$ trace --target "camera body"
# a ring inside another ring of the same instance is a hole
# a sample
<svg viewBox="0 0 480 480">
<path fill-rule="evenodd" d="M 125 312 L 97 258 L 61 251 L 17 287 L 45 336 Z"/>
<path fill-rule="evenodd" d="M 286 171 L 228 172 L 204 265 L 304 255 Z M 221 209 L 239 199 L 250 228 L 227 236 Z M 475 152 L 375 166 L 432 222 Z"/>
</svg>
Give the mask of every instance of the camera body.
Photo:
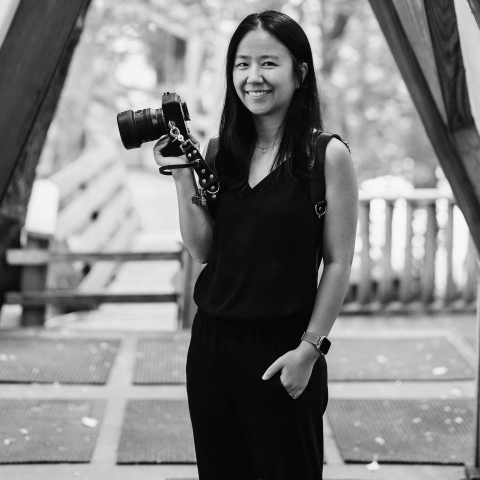
<svg viewBox="0 0 480 480">
<path fill-rule="evenodd" d="M 170 134 L 170 125 L 174 125 L 185 139 L 190 138 L 190 131 L 186 123 L 190 118 L 187 106 L 175 92 L 165 92 L 162 97 L 162 108 L 156 109 L 147 109 L 135 111 L 130 110 L 117 114 L 117 122 L 123 145 L 127 149 L 139 148 L 144 142 L 155 140 L 166 134 Z M 175 140 L 162 149 L 162 155 L 167 156 L 179 156 L 183 154 L 178 141 Z"/>
</svg>

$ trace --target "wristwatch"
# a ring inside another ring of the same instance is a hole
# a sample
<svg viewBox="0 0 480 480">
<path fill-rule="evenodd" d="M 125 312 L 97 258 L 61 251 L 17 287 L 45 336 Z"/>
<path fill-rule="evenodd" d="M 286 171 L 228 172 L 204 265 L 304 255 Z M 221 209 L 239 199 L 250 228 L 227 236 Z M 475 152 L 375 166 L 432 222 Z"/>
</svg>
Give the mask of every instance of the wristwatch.
<svg viewBox="0 0 480 480">
<path fill-rule="evenodd" d="M 326 355 L 331 345 L 331 341 L 325 336 L 319 336 L 308 332 L 304 332 L 301 339 L 309 342 L 315 345 L 318 352 L 324 355 Z"/>
</svg>

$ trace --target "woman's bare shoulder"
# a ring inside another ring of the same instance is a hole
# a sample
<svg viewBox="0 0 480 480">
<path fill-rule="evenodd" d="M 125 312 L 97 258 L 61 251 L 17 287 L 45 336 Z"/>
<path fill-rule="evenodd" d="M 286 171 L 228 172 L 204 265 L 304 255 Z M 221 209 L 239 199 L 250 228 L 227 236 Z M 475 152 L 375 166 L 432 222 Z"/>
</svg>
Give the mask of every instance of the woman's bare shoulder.
<svg viewBox="0 0 480 480">
<path fill-rule="evenodd" d="M 353 161 L 349 150 L 345 144 L 337 138 L 333 137 L 328 143 L 326 148 L 325 155 L 325 160 L 326 168 L 333 168 L 334 170 L 344 168 L 350 165 L 353 167 Z"/>
<path fill-rule="evenodd" d="M 325 156 L 325 174 L 327 185 L 327 192 L 328 190 L 328 185 L 332 186 L 338 192 L 343 190 L 346 195 L 348 191 L 353 191 L 358 189 L 354 164 L 350 153 L 346 145 L 341 141 L 336 138 L 332 138 L 327 145 Z"/>
</svg>

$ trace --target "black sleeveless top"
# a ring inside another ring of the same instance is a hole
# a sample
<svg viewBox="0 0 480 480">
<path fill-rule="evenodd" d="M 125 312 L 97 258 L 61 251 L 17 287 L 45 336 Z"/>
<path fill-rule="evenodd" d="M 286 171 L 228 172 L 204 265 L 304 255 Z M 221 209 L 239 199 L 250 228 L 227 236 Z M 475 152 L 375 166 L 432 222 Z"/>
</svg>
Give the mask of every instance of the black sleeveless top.
<svg viewBox="0 0 480 480">
<path fill-rule="evenodd" d="M 270 319 L 290 319 L 294 321 L 308 321 L 312 312 L 316 295 L 318 270 L 322 257 L 321 221 L 315 214 L 311 198 L 308 180 L 295 180 L 292 185 L 281 174 L 277 188 L 270 188 L 269 178 L 270 173 L 252 189 L 249 185 L 242 195 L 223 186 L 215 219 L 211 252 L 207 263 L 196 281 L 193 297 L 199 309 L 210 316 L 243 321 L 258 321 Z M 284 169 L 287 164 L 283 163 L 276 168 Z M 318 178 L 312 181 L 325 181 Z"/>
</svg>

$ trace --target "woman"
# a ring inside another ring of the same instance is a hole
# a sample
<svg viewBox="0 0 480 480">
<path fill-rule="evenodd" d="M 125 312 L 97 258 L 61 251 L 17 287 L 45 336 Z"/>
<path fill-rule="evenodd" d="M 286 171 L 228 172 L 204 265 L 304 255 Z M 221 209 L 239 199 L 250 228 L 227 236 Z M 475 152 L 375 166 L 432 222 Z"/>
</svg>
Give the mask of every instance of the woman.
<svg viewBox="0 0 480 480">
<path fill-rule="evenodd" d="M 328 336 L 340 310 L 348 285 L 356 232 L 358 193 L 355 172 L 349 151 L 340 139 L 332 138 L 327 144 L 324 167 L 327 212 L 320 220 L 315 214 L 310 196 L 309 181 L 308 175 L 316 156 L 316 139 L 323 128 L 311 49 L 302 27 L 286 15 L 272 10 L 247 16 L 234 32 L 228 48 L 226 67 L 226 94 L 218 138 L 218 152 L 214 164 L 222 185 L 215 217 L 190 199 L 198 192 L 192 169 L 173 170 L 178 199 L 181 235 L 193 259 L 206 265 L 195 284 L 194 299 L 198 308 L 193 324 L 186 369 L 188 398 L 200 480 L 318 480 L 322 478 L 323 460 L 323 417 L 328 401 L 326 357 L 309 341 L 300 340 L 305 331 L 316 337 Z M 154 148 L 155 160 L 160 166 L 187 161 L 186 157 L 164 158 L 159 151 L 171 140 L 162 137 Z M 318 266 L 323 254 L 324 270 L 317 290 Z"/>
</svg>

